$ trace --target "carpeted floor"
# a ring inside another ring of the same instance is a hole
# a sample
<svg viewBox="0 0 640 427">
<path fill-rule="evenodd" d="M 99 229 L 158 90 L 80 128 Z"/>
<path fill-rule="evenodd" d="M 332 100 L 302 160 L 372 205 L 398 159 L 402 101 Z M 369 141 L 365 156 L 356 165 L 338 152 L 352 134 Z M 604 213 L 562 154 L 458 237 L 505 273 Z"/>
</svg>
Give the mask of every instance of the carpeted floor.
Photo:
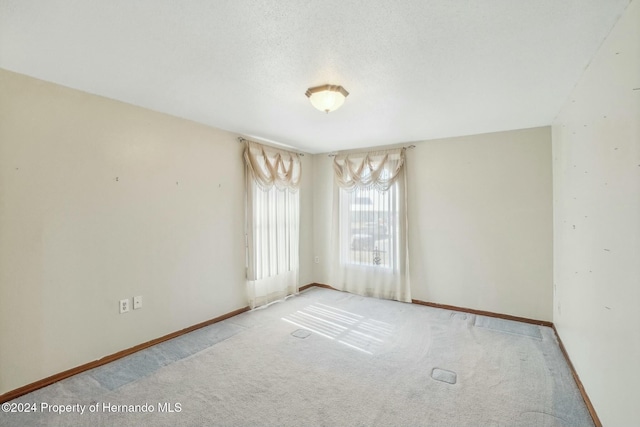
<svg viewBox="0 0 640 427">
<path fill-rule="evenodd" d="M 12 403 L 29 403 L 37 412 L 17 414 L 0 412 L 0 426 L 179 426 L 530 426 L 535 427 L 594 426 L 550 328 L 404 303 L 375 299 L 314 287 L 286 301 L 240 315 L 71 378 L 16 399 Z M 74 412 L 58 414 L 61 409 Z"/>
</svg>

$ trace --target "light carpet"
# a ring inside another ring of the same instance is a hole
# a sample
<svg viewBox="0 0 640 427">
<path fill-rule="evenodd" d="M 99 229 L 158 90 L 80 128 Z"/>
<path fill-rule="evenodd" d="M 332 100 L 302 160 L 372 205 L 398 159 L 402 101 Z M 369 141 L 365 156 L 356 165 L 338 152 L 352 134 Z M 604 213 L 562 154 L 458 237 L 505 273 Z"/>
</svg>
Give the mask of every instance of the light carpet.
<svg viewBox="0 0 640 427">
<path fill-rule="evenodd" d="M 369 298 L 327 289 L 312 288 L 285 301 L 245 313 L 60 382 L 9 402 L 30 405 L 38 411 L 27 413 L 0 413 L 0 426 L 416 426 L 520 426 L 543 427 L 594 426 L 551 328 L 404 303 Z M 85 413 L 55 413 L 61 409 L 80 411 Z"/>
</svg>

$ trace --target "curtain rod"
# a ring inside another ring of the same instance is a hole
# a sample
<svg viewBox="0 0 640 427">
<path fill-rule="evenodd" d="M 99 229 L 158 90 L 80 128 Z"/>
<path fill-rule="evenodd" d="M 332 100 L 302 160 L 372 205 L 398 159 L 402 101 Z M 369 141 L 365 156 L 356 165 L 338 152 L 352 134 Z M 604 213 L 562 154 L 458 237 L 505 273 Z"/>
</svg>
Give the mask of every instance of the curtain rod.
<svg viewBox="0 0 640 427">
<path fill-rule="evenodd" d="M 258 143 L 260 142 L 252 141 L 248 140 L 242 137 L 238 137 L 238 142 L 242 143 L 247 142 L 254 142 Z M 285 151 L 290 151 L 299 155 L 299 156 L 303 156 L 305 155 L 304 153 L 292 151 L 277 147 L 274 147 L 272 148 L 281 149 Z"/>
<path fill-rule="evenodd" d="M 412 144 L 412 145 L 400 147 L 401 148 L 408 149 L 412 149 L 416 147 L 416 146 Z M 327 155 L 330 157 L 334 157 L 338 155 L 338 153 L 334 152 Z M 392 147 L 391 149 L 393 149 Z"/>
</svg>

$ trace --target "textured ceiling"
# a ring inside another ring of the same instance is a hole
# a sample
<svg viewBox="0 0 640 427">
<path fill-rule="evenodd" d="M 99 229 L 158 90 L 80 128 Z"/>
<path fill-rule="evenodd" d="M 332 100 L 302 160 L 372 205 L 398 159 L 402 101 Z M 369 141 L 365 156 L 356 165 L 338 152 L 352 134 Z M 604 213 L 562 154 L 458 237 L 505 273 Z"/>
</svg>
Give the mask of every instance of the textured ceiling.
<svg viewBox="0 0 640 427">
<path fill-rule="evenodd" d="M 236 0 L 0 0 L 0 67 L 56 83 L 247 135 L 286 144 L 311 153 L 549 125 L 607 34 L 630 1 L 626 0 L 364 0 L 264 0 L 258 1 Z M 307 88 L 327 83 L 343 85 L 350 93 L 343 108 L 327 115 L 314 109 L 304 94 Z"/>
</svg>

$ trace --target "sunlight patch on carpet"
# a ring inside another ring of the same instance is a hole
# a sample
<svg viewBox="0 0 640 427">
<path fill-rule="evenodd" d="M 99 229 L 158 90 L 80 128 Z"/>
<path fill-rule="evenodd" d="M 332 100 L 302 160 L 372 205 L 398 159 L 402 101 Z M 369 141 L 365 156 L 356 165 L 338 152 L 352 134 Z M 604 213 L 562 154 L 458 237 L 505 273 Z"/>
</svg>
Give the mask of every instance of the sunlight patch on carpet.
<svg viewBox="0 0 640 427">
<path fill-rule="evenodd" d="M 282 320 L 304 329 L 318 334 L 329 339 L 336 340 L 342 344 L 368 354 L 373 354 L 383 346 L 385 339 L 393 333 L 393 328 L 390 324 L 366 317 L 321 303 L 315 303 L 287 315 Z"/>
</svg>

